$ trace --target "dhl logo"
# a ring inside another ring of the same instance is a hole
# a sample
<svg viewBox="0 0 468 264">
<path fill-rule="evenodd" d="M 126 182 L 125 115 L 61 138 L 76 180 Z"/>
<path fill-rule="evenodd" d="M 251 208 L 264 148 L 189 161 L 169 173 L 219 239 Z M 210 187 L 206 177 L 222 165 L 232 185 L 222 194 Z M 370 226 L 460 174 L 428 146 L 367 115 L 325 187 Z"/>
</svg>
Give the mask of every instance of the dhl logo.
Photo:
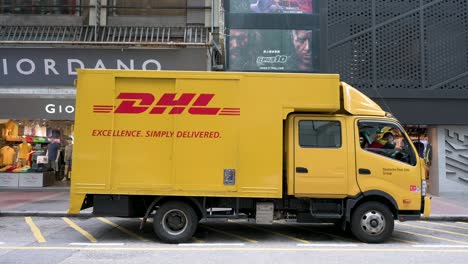
<svg viewBox="0 0 468 264">
<path fill-rule="evenodd" d="M 93 105 L 93 113 L 107 113 L 130 114 L 141 114 L 146 112 L 149 110 L 148 114 L 163 114 L 165 113 L 173 115 L 182 114 L 188 107 L 188 113 L 194 115 L 240 115 L 240 108 L 230 108 L 208 107 L 215 94 L 206 94 L 184 93 L 178 95 L 175 93 L 164 93 L 154 105 L 155 100 L 156 102 L 154 95 L 149 93 L 121 93 L 116 97 L 122 101 L 116 108 L 112 105 Z"/>
</svg>

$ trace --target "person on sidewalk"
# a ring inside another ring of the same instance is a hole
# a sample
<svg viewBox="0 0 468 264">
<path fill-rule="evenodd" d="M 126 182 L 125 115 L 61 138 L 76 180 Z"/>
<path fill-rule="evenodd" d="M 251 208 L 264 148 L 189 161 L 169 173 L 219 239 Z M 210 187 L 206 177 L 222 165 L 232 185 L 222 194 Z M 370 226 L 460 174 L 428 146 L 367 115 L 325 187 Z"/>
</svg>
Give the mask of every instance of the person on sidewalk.
<svg viewBox="0 0 468 264">
<path fill-rule="evenodd" d="M 72 162 L 73 144 L 73 140 L 70 136 L 66 141 L 67 145 L 65 147 L 64 159 L 65 163 L 65 178 L 64 176 L 63 180 L 69 180 L 70 178 L 71 170 L 72 166 Z"/>
</svg>

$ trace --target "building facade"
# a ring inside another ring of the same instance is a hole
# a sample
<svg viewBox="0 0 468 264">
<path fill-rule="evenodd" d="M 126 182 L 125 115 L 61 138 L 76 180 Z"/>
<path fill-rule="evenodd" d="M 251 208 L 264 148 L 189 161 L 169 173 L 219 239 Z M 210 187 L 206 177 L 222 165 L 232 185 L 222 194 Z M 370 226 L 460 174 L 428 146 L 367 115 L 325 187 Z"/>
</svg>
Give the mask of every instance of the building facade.
<svg viewBox="0 0 468 264">
<path fill-rule="evenodd" d="M 432 145 L 433 157 L 430 174 L 430 192 L 435 195 L 468 190 L 468 119 L 465 115 L 468 111 L 468 2 L 464 0 L 400 0 L 396 1 L 380 0 L 293 0 L 289 1 L 247 0 L 226 0 L 223 7 L 226 11 L 225 20 L 227 70 L 260 71 L 339 73 L 342 80 L 354 86 L 379 103 L 385 110 L 390 112 L 406 126 L 413 140 Z"/>
<path fill-rule="evenodd" d="M 4 135 L 9 131 L 6 126 L 10 120 L 17 121 L 20 135 L 37 133 L 35 127 L 52 126 L 72 134 L 75 91 L 73 83 L 77 68 L 99 68 L 157 70 L 205 70 L 339 73 L 342 80 L 354 86 L 375 100 L 386 110 L 393 113 L 407 128 L 413 139 L 432 146 L 433 159 L 430 174 L 430 191 L 436 195 L 457 191 L 466 192 L 468 188 L 468 105 L 468 2 L 464 0 L 333 0 L 161 0 L 157 1 L 95 0 L 0 0 L 0 125 Z M 15 138 L 15 144 L 19 144 L 21 138 Z M 9 141 L 3 136 L 3 145 Z"/>
<path fill-rule="evenodd" d="M 0 129 L 2 133 L 0 139 L 0 148 L 5 155 L 0 155 L 0 186 L 18 187 L 43 186 L 52 184 L 53 180 L 45 172 L 54 171 L 56 181 L 66 176 L 66 160 L 56 154 L 64 153 L 66 146 L 73 137 L 75 98 L 76 93 L 74 83 L 78 68 L 155 70 L 192 70 L 203 71 L 210 70 L 213 51 L 212 38 L 216 38 L 217 26 L 212 23 L 219 16 L 218 1 L 192 0 L 129 1 L 120 0 L 0 0 Z M 24 150 L 23 146 L 27 146 L 28 156 L 20 155 Z"/>
</svg>

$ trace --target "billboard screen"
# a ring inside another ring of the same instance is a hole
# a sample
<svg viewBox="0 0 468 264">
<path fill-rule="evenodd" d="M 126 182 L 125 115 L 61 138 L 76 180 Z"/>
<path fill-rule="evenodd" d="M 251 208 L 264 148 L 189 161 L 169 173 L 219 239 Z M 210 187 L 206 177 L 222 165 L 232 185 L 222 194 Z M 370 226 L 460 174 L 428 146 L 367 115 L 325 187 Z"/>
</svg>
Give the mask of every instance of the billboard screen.
<svg viewBox="0 0 468 264">
<path fill-rule="evenodd" d="M 230 13 L 266 13 L 299 14 L 310 14 L 314 12 L 314 4 L 315 0 L 229 0 L 230 9 Z"/>
<path fill-rule="evenodd" d="M 290 30 L 230 29 L 228 39 L 228 70 L 233 71 L 257 71 L 280 72 L 319 72 L 319 34 L 311 30 Z"/>
</svg>

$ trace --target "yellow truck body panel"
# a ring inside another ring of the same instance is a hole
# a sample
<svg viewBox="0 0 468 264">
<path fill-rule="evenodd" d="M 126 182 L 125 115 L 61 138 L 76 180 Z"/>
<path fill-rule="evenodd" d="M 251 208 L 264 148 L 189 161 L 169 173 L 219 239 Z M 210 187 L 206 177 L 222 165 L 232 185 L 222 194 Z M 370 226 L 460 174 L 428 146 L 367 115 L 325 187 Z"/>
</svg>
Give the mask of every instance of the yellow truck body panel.
<svg viewBox="0 0 468 264">
<path fill-rule="evenodd" d="M 282 194 L 283 156 L 283 120 L 288 113 L 297 111 L 334 112 L 340 110 L 339 75 L 226 73 L 190 72 L 121 71 L 103 70 L 80 70 L 78 74 L 75 140 L 71 192 L 79 197 L 85 194 L 132 194 L 185 196 L 262 197 L 280 198 Z M 225 170 L 235 170 L 235 181 L 230 184 L 224 184 Z"/>
</svg>

